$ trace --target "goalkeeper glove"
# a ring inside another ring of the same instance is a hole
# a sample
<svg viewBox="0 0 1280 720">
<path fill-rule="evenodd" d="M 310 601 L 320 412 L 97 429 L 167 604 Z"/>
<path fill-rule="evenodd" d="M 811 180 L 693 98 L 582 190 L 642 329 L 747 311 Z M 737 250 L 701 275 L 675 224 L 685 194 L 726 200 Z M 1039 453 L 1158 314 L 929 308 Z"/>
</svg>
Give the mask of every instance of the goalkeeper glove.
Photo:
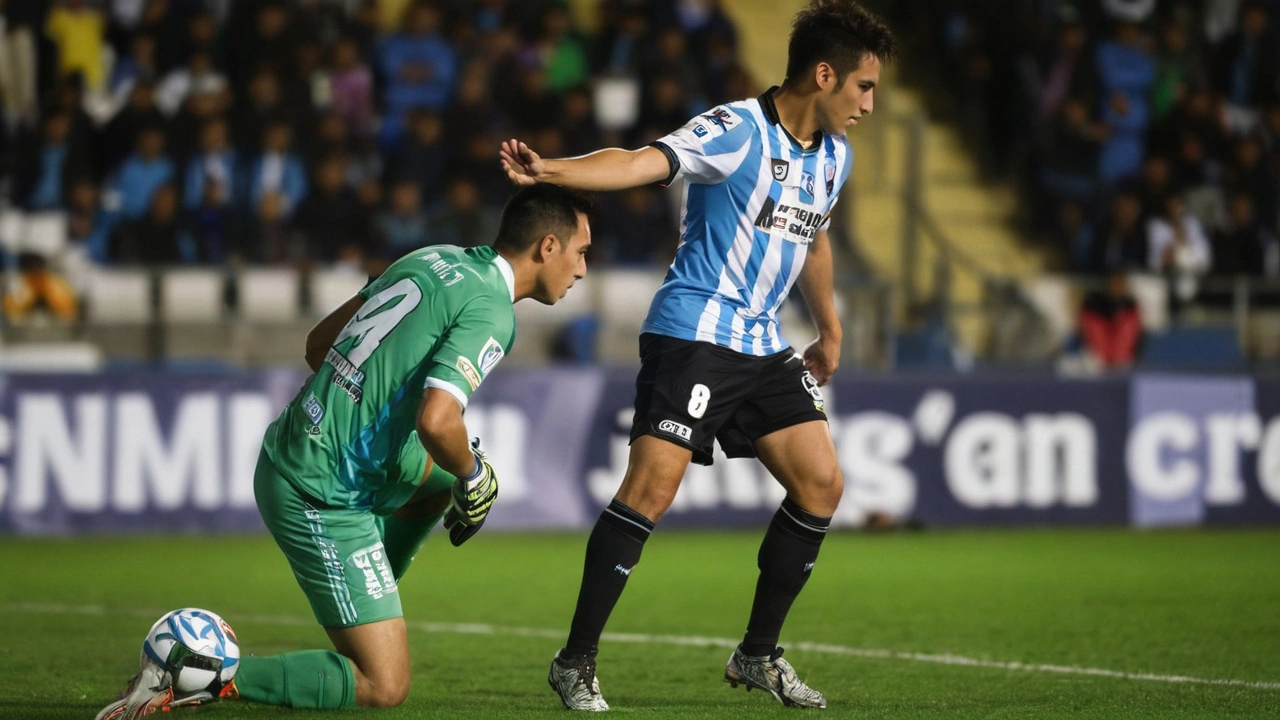
<svg viewBox="0 0 1280 720">
<path fill-rule="evenodd" d="M 476 460 L 476 469 L 470 477 L 456 479 L 452 487 L 451 501 L 444 518 L 444 526 L 449 530 L 450 540 L 454 546 L 459 546 L 479 531 L 498 494 L 498 481 L 493 468 L 479 449 L 477 440 L 473 441 L 472 450 Z"/>
</svg>

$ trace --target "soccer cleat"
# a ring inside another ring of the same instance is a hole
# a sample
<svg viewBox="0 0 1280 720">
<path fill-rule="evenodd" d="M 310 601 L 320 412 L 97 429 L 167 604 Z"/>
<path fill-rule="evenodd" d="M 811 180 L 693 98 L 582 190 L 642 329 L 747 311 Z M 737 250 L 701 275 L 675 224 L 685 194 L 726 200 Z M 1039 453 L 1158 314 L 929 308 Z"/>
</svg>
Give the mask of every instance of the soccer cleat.
<svg viewBox="0 0 1280 720">
<path fill-rule="evenodd" d="M 754 687 L 768 691 L 786 707 L 826 708 L 826 701 L 822 694 L 808 686 L 798 678 L 793 668 L 787 661 L 782 659 L 783 650 L 780 646 L 771 655 L 755 657 L 743 654 L 740 646 L 734 650 L 725 668 L 725 679 L 734 689 L 740 684 L 745 685 L 748 691 Z"/>
<path fill-rule="evenodd" d="M 99 712 L 94 720 L 134 720 L 156 712 L 165 712 L 180 707 L 197 705 L 214 700 L 214 695 L 208 691 L 197 691 L 176 697 L 171 682 L 171 676 L 159 666 L 149 663 L 140 673 L 134 676 L 120 698 Z M 235 699 L 240 696 L 233 680 L 221 689 L 217 699 Z"/>
<path fill-rule="evenodd" d="M 589 711 L 606 711 L 610 708 L 601 695 L 598 680 L 595 673 L 596 669 L 595 658 L 585 657 L 575 665 L 565 665 L 562 661 L 559 651 L 549 669 L 548 682 L 558 695 L 567 709 Z"/>
</svg>

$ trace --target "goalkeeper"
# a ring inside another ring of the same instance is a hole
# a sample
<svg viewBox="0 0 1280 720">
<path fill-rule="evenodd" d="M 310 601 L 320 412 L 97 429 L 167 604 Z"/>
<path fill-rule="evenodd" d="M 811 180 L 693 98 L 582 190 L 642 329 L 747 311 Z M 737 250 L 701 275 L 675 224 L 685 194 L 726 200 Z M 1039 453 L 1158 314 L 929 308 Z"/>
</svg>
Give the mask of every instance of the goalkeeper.
<svg viewBox="0 0 1280 720">
<path fill-rule="evenodd" d="M 401 704 L 409 692 L 411 667 L 407 635 L 397 583 L 430 530 L 442 516 L 455 546 L 477 532 L 499 491 L 492 467 L 470 443 L 462 415 L 470 397 L 510 348 L 515 336 L 513 303 L 528 297 L 552 305 L 586 272 L 585 255 L 590 242 L 587 198 L 556 186 L 541 184 L 518 191 L 506 204 L 493 247 L 430 246 L 410 253 L 314 327 L 307 338 L 306 360 L 315 372 L 267 430 L 255 474 L 255 494 L 261 514 L 336 651 L 314 650 L 243 659 L 233 683 L 220 696 L 298 708 L 391 707 Z M 211 699 L 211 693 L 174 698 L 165 678 L 157 682 L 145 672 L 133 681 L 125 697 L 98 717 L 129 717 Z"/>
</svg>

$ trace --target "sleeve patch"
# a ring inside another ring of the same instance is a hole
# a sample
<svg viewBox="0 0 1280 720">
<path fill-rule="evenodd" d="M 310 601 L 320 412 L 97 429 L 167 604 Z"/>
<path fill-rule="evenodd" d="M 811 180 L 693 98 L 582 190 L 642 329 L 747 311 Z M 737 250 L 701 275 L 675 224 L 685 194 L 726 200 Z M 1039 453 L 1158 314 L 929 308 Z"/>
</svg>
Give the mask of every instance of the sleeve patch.
<svg viewBox="0 0 1280 720">
<path fill-rule="evenodd" d="M 482 376 L 487 376 L 492 369 L 501 361 L 505 354 L 501 344 L 491 336 L 481 351 L 478 359 L 480 372 Z"/>
<path fill-rule="evenodd" d="M 460 355 L 457 359 L 455 366 L 458 371 L 462 374 L 470 386 L 471 390 L 475 391 L 481 383 L 481 375 L 468 358 Z"/>
</svg>

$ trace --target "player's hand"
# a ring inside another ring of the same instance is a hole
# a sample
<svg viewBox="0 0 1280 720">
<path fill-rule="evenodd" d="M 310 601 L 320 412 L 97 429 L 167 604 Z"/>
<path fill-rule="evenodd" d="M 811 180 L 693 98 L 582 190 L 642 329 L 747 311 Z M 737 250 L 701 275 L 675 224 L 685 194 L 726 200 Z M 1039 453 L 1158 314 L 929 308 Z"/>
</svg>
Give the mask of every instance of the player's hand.
<svg viewBox="0 0 1280 720">
<path fill-rule="evenodd" d="M 517 186 L 530 186 L 536 184 L 547 168 L 539 155 L 522 142 L 512 139 L 502 142 L 500 153 L 502 167 L 510 181 Z"/>
<path fill-rule="evenodd" d="M 449 530 L 450 540 L 454 546 L 459 546 L 479 531 L 498 494 L 498 481 L 493 469 L 483 453 L 473 445 L 473 452 L 476 458 L 477 468 L 471 477 L 456 479 L 452 488 L 450 504 L 444 516 L 444 526 Z"/>
<path fill-rule="evenodd" d="M 807 370 L 813 375 L 819 386 L 825 385 L 838 368 L 841 351 L 840 342 L 819 337 L 808 345 L 803 352 L 803 358 Z"/>
</svg>

